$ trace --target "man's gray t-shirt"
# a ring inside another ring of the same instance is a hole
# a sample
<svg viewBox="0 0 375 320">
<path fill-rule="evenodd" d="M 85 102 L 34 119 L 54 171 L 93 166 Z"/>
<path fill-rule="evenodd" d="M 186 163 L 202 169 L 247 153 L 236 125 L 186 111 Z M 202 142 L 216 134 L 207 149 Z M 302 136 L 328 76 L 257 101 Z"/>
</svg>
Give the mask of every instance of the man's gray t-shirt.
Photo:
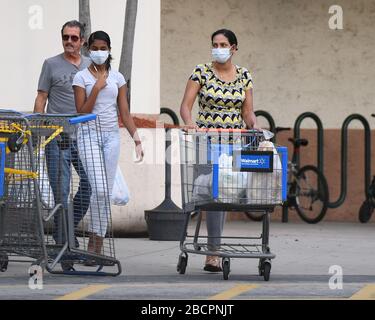
<svg viewBox="0 0 375 320">
<path fill-rule="evenodd" d="M 47 113 L 58 114 L 73 114 L 77 113 L 75 105 L 73 88 L 72 87 L 73 79 L 77 72 L 84 69 L 90 65 L 91 60 L 85 56 L 81 56 L 81 62 L 78 67 L 68 61 L 64 57 L 62 53 L 58 55 L 45 60 L 43 65 L 38 84 L 38 91 L 43 91 L 48 93 L 48 98 Z"/>
</svg>

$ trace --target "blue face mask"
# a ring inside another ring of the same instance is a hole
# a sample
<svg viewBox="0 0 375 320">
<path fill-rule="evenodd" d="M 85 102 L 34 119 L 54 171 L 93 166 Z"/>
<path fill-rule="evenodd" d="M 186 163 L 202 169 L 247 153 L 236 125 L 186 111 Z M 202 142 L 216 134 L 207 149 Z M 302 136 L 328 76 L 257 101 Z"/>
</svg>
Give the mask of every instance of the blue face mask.
<svg viewBox="0 0 375 320">
<path fill-rule="evenodd" d="M 107 60 L 109 55 L 109 51 L 99 50 L 95 51 L 90 51 L 90 55 L 89 53 L 90 58 L 95 64 L 100 65 L 104 64 Z"/>
<path fill-rule="evenodd" d="M 213 60 L 219 63 L 224 63 L 228 61 L 231 56 L 230 49 L 231 48 L 213 48 L 212 51 L 212 56 Z"/>
</svg>

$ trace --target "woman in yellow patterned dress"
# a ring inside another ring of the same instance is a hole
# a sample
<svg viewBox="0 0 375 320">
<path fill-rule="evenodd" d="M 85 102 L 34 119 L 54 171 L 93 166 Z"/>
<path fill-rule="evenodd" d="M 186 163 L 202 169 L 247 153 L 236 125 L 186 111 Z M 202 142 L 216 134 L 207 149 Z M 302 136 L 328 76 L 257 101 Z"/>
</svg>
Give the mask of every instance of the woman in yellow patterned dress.
<svg viewBox="0 0 375 320">
<path fill-rule="evenodd" d="M 187 128 L 208 128 L 237 129 L 246 128 L 259 129 L 257 125 L 256 118 L 253 109 L 253 97 L 252 92 L 253 84 L 251 75 L 248 70 L 232 63 L 232 57 L 238 49 L 238 44 L 236 36 L 232 31 L 226 29 L 222 29 L 213 33 L 211 37 L 212 47 L 212 57 L 213 61 L 209 63 L 197 65 L 192 74 L 188 80 L 180 110 L 180 114 Z M 225 212 L 219 211 L 211 211 L 207 213 L 208 250 L 215 251 L 220 245 L 220 239 L 223 229 L 225 218 Z M 207 255 L 204 270 L 212 272 L 218 272 L 222 270 L 219 257 Z M 192 107 L 198 95 L 199 110 L 195 124 L 192 119 Z"/>
</svg>

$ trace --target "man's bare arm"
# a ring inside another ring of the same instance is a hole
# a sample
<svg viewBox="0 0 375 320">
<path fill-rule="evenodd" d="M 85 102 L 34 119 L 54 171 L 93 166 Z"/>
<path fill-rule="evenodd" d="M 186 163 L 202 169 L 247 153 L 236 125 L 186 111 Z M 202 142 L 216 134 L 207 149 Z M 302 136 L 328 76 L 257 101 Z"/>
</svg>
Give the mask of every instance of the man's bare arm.
<svg viewBox="0 0 375 320">
<path fill-rule="evenodd" d="M 34 113 L 43 113 L 45 112 L 45 108 L 48 97 L 48 93 L 43 91 L 38 91 L 37 98 L 36 96 L 34 107 Z"/>
</svg>

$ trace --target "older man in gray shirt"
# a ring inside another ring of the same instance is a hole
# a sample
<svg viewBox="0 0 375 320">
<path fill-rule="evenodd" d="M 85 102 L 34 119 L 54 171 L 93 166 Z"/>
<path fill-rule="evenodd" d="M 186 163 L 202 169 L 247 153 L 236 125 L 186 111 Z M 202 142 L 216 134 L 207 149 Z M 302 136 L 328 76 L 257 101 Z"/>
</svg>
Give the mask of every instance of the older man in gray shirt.
<svg viewBox="0 0 375 320">
<path fill-rule="evenodd" d="M 35 101 L 34 112 L 39 113 L 44 113 L 48 99 L 47 113 L 52 114 L 75 114 L 76 110 L 72 85 L 73 79 L 77 72 L 87 67 L 90 63 L 90 59 L 81 55 L 80 51 L 84 42 L 84 26 L 75 19 L 64 24 L 61 30 L 62 41 L 64 52 L 58 55 L 45 60 L 41 72 L 38 85 L 38 93 Z M 79 188 L 73 199 L 74 217 L 74 226 L 75 228 L 87 212 L 90 202 L 91 190 L 89 182 L 78 155 L 76 141 L 61 136 L 49 142 L 46 146 L 46 158 L 48 174 L 56 205 L 59 203 L 63 204 L 64 210 L 68 210 L 68 197 L 70 192 L 71 164 L 73 165 L 80 178 Z M 60 211 L 60 214 L 55 214 L 53 236 L 56 243 L 61 244 L 66 241 L 62 226 L 62 215 Z M 63 147 L 59 140 L 69 141 L 69 145 Z M 80 245 L 75 237 L 75 247 Z"/>
</svg>

